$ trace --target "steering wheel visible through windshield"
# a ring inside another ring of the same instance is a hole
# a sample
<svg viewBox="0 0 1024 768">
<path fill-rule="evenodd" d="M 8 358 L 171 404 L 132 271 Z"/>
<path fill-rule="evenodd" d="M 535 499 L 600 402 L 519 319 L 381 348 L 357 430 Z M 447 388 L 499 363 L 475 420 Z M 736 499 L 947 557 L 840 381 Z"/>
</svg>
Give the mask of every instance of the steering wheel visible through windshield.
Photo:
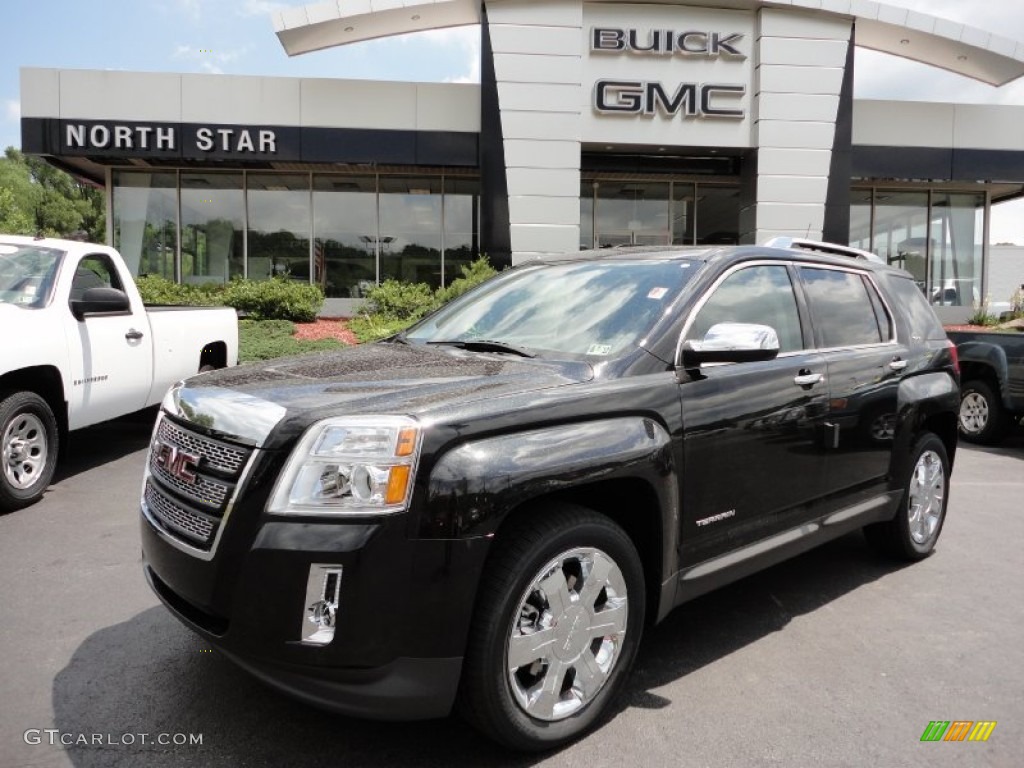
<svg viewBox="0 0 1024 768">
<path fill-rule="evenodd" d="M 500 275 L 443 308 L 408 331 L 402 339 L 414 343 L 449 344 L 488 351 L 506 351 L 531 356 L 544 353 L 573 356 L 614 357 L 639 344 L 699 268 L 697 263 L 687 260 L 609 260 L 526 265 Z"/>
<path fill-rule="evenodd" d="M 0 303 L 9 303 L 23 307 L 36 308 L 43 307 L 49 302 L 58 266 L 63 255 L 62 251 L 49 248 L 0 242 Z"/>
</svg>

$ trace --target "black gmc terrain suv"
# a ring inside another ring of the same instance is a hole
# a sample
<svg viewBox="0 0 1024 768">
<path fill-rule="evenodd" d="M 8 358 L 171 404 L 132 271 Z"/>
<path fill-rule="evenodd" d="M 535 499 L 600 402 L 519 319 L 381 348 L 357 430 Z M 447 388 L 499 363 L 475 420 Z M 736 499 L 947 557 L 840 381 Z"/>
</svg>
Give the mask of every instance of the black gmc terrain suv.
<svg viewBox="0 0 1024 768">
<path fill-rule="evenodd" d="M 532 262 L 501 274 L 398 335 L 376 344 L 202 374 L 169 391 L 154 431 L 141 504 L 145 574 L 158 596 L 181 621 L 259 679 L 309 703 L 351 715 L 397 719 L 443 717 L 454 707 L 489 736 L 518 749 L 545 749 L 573 740 L 601 719 L 628 676 L 644 628 L 691 598 L 861 527 L 871 543 L 911 561 L 930 555 L 942 528 L 957 437 L 958 373 L 955 351 L 911 275 L 849 254 L 754 246 L 597 251 Z"/>
</svg>

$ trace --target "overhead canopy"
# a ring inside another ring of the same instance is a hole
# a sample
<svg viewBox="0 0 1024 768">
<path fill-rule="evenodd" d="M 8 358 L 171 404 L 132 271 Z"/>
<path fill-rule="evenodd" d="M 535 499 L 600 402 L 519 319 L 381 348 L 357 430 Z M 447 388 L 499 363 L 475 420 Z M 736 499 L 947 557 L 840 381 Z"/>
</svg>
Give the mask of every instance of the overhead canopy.
<svg viewBox="0 0 1024 768">
<path fill-rule="evenodd" d="M 752 10 L 763 7 L 797 9 L 811 13 L 856 20 L 856 42 L 858 46 L 891 54 L 947 70 L 996 86 L 1004 85 L 1024 75 L 1024 44 L 1001 36 L 934 16 L 868 0 L 678 0 L 674 2 L 661 0 L 661 4 L 671 4 Z M 288 55 L 292 56 L 350 43 L 420 31 L 478 24 L 481 18 L 481 0 L 333 0 L 290 8 L 272 14 L 275 30 Z M 589 0 L 622 4 L 632 2 L 650 4 L 660 0 Z"/>
</svg>

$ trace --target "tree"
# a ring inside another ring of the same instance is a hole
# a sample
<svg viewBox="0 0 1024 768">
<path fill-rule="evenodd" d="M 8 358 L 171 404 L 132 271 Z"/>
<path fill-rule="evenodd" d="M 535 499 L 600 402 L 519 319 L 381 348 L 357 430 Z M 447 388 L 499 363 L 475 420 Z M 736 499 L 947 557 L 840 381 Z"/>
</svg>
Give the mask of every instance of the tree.
<svg viewBox="0 0 1024 768">
<path fill-rule="evenodd" d="M 35 157 L 27 157 L 13 147 L 8 147 L 0 164 L 0 191 L 9 193 L 0 197 L 0 231 L 17 234 L 41 234 L 49 236 L 67 236 L 78 231 L 85 231 L 89 239 L 102 242 L 105 238 L 104 194 L 99 188 L 83 182 Z"/>
</svg>

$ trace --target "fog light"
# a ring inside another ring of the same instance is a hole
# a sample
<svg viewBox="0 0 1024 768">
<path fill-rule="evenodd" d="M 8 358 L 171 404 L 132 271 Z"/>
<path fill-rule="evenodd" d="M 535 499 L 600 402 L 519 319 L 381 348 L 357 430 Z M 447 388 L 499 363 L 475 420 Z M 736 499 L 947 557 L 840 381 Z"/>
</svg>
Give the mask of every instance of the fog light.
<svg viewBox="0 0 1024 768">
<path fill-rule="evenodd" d="M 342 568 L 336 565 L 312 564 L 309 572 L 304 603 L 304 612 L 301 630 L 302 643 L 325 645 L 333 640 L 337 618 L 342 572 Z"/>
</svg>

